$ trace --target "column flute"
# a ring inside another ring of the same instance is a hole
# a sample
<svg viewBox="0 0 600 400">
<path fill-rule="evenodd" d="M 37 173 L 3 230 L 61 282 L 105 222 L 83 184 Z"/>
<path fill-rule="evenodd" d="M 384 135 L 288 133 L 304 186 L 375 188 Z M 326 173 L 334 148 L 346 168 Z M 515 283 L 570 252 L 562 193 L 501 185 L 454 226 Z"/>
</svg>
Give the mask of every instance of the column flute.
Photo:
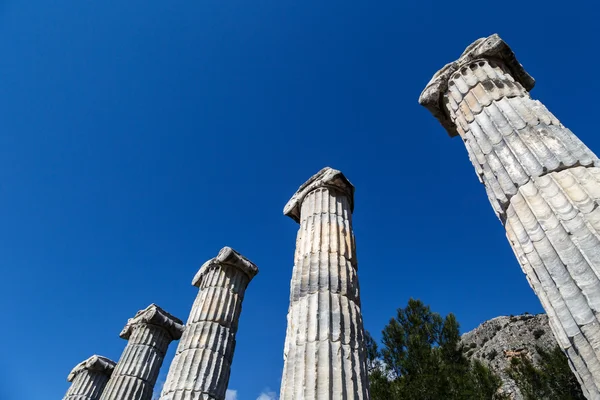
<svg viewBox="0 0 600 400">
<path fill-rule="evenodd" d="M 508 45 L 496 35 L 478 40 L 469 46 L 457 61 L 448 64 L 435 74 L 418 100 L 441 122 L 451 136 L 460 136 L 466 146 L 469 157 L 496 213 L 506 230 L 506 235 L 528 281 L 548 314 L 553 333 L 568 356 L 572 369 L 580 382 L 587 398 L 600 399 L 600 326 L 598 318 L 600 305 L 600 160 L 540 102 L 531 98 L 528 92 L 534 87 L 534 80 L 523 68 Z"/>
<path fill-rule="evenodd" d="M 130 319 L 120 334 L 121 338 L 129 340 L 115 369 L 100 398 L 102 400 L 151 400 L 154 387 L 168 347 L 171 342 L 180 338 L 183 331 L 182 321 L 166 312 L 155 304 L 152 304 L 145 309 L 137 312 L 134 318 Z"/>
<path fill-rule="evenodd" d="M 115 367 L 115 362 L 105 357 L 93 355 L 73 368 L 67 379 L 71 384 L 63 400 L 98 400 L 108 381 Z"/>
<path fill-rule="evenodd" d="M 296 242 L 295 262 L 292 274 L 289 311 L 284 353 L 284 368 L 281 386 L 280 400 L 292 400 L 315 399 L 324 400 L 369 399 L 369 389 L 366 360 L 366 352 L 360 300 L 354 235 L 352 228 L 352 214 L 354 206 L 354 187 L 341 172 L 327 167 L 320 171 L 301 186 L 284 208 L 284 214 L 300 224 Z"/>
<path fill-rule="evenodd" d="M 235 345 L 235 340 L 245 292 L 249 283 L 258 272 L 257 266 L 229 247 L 224 247 L 217 256 L 204 263 L 191 283 L 200 289 L 190 313 L 185 331 L 178 346 L 176 354 L 170 367 L 160 400 L 224 400 L 229 380 Z"/>
</svg>

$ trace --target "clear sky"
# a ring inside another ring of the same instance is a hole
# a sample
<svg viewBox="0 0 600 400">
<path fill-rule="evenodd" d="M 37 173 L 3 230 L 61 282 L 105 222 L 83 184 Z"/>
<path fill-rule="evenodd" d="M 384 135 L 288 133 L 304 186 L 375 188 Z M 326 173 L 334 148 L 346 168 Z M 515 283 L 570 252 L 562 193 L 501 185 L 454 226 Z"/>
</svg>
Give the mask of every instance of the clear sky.
<svg viewBox="0 0 600 400">
<path fill-rule="evenodd" d="M 129 317 L 153 302 L 185 321 L 197 292 L 190 282 L 200 265 L 228 244 L 256 263 L 261 271 L 247 289 L 229 388 L 237 392 L 237 400 L 256 400 L 262 392 L 278 392 L 297 224 L 281 214 L 284 205 L 300 184 L 325 165 L 340 169 L 356 186 L 355 228 L 365 327 L 377 338 L 388 319 L 411 297 L 420 298 L 441 313 L 455 312 L 464 332 L 495 316 L 543 311 L 517 264 L 459 138 L 452 139 L 416 99 L 433 74 L 476 39 L 496 32 L 512 46 L 522 64 L 538 81 L 532 93 L 594 150 L 600 152 L 598 129 L 598 9 L 589 2 L 388 1 L 182 0 L 0 1 L 0 264 L 3 276 L 0 303 L 3 307 L 0 361 L 0 399 L 60 399 L 68 388 L 67 375 L 74 365 L 95 353 L 117 360 L 126 342 L 117 336 Z M 176 346 L 172 343 L 158 382 L 164 379 Z"/>
</svg>

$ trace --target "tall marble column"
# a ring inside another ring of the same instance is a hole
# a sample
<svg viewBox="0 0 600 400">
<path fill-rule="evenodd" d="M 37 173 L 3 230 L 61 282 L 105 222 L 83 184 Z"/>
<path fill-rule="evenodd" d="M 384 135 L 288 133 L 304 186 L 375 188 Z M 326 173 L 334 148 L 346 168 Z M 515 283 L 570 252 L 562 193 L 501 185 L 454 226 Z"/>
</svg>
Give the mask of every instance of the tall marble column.
<svg viewBox="0 0 600 400">
<path fill-rule="evenodd" d="M 63 400 L 98 400 L 108 381 L 112 373 L 115 366 L 115 362 L 105 357 L 93 355 L 73 368 L 67 379 L 71 384 Z"/>
<path fill-rule="evenodd" d="M 256 265 L 229 247 L 224 247 L 216 256 L 203 264 L 191 283 L 200 289 L 191 310 L 186 327 L 169 370 L 160 400 L 224 400 L 229 380 L 235 347 L 238 324 L 245 292 L 249 283 L 259 271 Z"/>
<path fill-rule="evenodd" d="M 470 159 L 496 213 L 506 230 L 508 240 L 532 288 L 539 298 L 549 317 L 552 329 L 558 341 L 569 357 L 571 366 L 589 399 L 600 399 L 600 325 L 598 319 L 600 308 L 600 161 L 593 153 L 540 102 L 531 98 L 528 92 L 534 87 L 534 80 L 523 68 L 508 45 L 496 35 L 478 40 L 469 46 L 458 60 L 447 65 L 436 73 L 421 95 L 419 102 L 430 110 L 452 136 L 460 136 L 465 144 Z"/>
<path fill-rule="evenodd" d="M 134 318 L 130 319 L 120 334 L 121 338 L 129 340 L 100 399 L 105 400 L 151 400 L 154 387 L 166 352 L 170 343 L 180 338 L 184 329 L 182 321 L 166 312 L 155 304 L 152 304 L 145 309 L 137 312 Z"/>
<path fill-rule="evenodd" d="M 341 172 L 327 167 L 320 171 L 301 186 L 284 208 L 284 214 L 300 224 L 296 242 L 295 262 L 292 275 L 288 321 L 284 352 L 284 368 L 281 385 L 280 400 L 326 399 L 369 399 L 369 390 L 366 355 L 357 270 L 355 242 L 352 226 L 352 214 L 354 206 L 354 187 Z"/>
</svg>

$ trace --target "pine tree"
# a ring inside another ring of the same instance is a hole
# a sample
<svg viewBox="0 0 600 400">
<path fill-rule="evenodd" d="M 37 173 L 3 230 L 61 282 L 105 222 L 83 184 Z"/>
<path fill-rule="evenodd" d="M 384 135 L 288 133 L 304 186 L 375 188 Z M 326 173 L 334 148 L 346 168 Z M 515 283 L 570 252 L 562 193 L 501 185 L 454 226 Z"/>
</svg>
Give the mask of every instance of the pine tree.
<svg viewBox="0 0 600 400">
<path fill-rule="evenodd" d="M 367 334 L 367 342 L 370 371 L 371 394 L 372 400 L 436 400 L 440 399 L 457 400 L 485 400 L 496 399 L 495 394 L 500 385 L 500 379 L 481 363 L 472 363 L 468 361 L 460 344 L 459 325 L 454 315 L 450 314 L 443 318 L 419 300 L 410 299 L 406 308 L 398 308 L 396 317 L 391 319 L 382 332 L 382 341 L 383 347 L 380 352 L 375 341 Z"/>
</svg>

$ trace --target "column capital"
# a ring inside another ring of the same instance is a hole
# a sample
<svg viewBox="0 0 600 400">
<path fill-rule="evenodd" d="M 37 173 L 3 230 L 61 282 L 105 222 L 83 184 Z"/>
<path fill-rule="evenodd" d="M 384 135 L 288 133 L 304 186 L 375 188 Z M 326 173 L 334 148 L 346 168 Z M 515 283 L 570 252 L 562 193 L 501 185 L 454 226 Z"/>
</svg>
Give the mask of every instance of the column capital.
<svg viewBox="0 0 600 400">
<path fill-rule="evenodd" d="M 184 328 L 183 322 L 179 319 L 170 314 L 155 304 L 152 304 L 143 310 L 138 311 L 134 317 L 128 320 L 126 325 L 120 334 L 120 337 L 124 339 L 129 339 L 135 325 L 142 324 L 147 324 L 159 326 L 167 330 L 174 340 L 178 340 L 182 335 Z"/>
<path fill-rule="evenodd" d="M 258 272 L 258 267 L 252 262 L 230 247 L 226 246 L 219 251 L 217 256 L 205 262 L 200 268 L 194 277 L 192 281 L 193 286 L 199 287 L 203 276 L 214 266 L 231 266 L 240 270 L 246 274 L 251 281 Z"/>
<path fill-rule="evenodd" d="M 298 223 L 300 220 L 300 213 L 303 200 L 310 192 L 322 187 L 331 187 L 342 192 L 348 196 L 351 212 L 354 210 L 354 196 L 355 188 L 349 180 L 345 177 L 341 171 L 329 167 L 325 167 L 318 172 L 303 184 L 299 188 L 285 206 L 283 211 L 284 215 L 288 216 Z"/>
<path fill-rule="evenodd" d="M 451 137 L 458 135 L 454 124 L 449 118 L 445 110 L 443 103 L 443 95 L 448 91 L 448 83 L 452 75 L 466 65 L 478 59 L 499 60 L 507 67 L 515 81 L 519 82 L 528 92 L 535 86 L 535 80 L 529 75 L 518 61 L 512 49 L 496 33 L 486 38 L 480 38 L 467 47 L 459 59 L 446 65 L 436 73 L 424 89 L 419 98 L 419 103 L 430 111 L 440 122 L 448 132 Z"/>
<path fill-rule="evenodd" d="M 112 373 L 116 364 L 115 362 L 105 357 L 97 355 L 94 355 L 76 365 L 69 374 L 67 378 L 67 382 L 72 382 L 77 375 L 81 372 L 85 370 L 97 371 L 105 374 L 109 377 Z"/>
</svg>

